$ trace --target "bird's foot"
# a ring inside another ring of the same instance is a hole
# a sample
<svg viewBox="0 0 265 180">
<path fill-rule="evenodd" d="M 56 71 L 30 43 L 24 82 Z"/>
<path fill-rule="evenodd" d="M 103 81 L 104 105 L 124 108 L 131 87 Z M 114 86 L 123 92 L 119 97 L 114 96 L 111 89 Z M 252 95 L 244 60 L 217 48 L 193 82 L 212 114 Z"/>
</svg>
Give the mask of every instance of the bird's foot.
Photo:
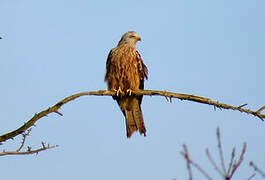
<svg viewBox="0 0 265 180">
<path fill-rule="evenodd" d="M 121 88 L 119 86 L 118 90 L 114 89 L 114 90 L 116 94 L 116 96 L 120 96 L 118 95 L 123 94 L 123 92 Z"/>
<path fill-rule="evenodd" d="M 130 97 L 132 94 L 132 89 L 127 89 L 127 91 L 126 91 L 129 95 Z"/>
</svg>

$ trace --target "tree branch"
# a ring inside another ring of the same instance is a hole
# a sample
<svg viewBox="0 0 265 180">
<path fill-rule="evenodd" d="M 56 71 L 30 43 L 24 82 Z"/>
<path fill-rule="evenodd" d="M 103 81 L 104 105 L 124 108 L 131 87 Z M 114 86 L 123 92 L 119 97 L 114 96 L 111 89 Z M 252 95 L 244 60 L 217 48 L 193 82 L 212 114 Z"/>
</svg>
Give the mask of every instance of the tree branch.
<svg viewBox="0 0 265 180">
<path fill-rule="evenodd" d="M 201 174 L 209 180 L 213 180 L 212 179 L 198 164 L 191 160 L 191 159 L 188 153 L 187 147 L 184 143 L 183 146 L 183 151 L 180 152 L 181 154 L 184 158 L 186 160 L 189 177 L 189 180 L 192 180 L 192 176 L 191 165 L 195 167 Z"/>
<path fill-rule="evenodd" d="M 0 156 L 13 155 L 22 155 L 37 154 L 42 151 L 49 149 L 55 148 L 59 146 L 58 145 L 54 145 L 50 146 L 48 143 L 48 145 L 44 145 L 46 144 L 42 142 L 42 147 L 41 147 L 37 149 L 32 150 L 30 146 L 27 147 L 27 151 L 2 151 L 4 152 L 0 153 Z"/>
<path fill-rule="evenodd" d="M 185 100 L 192 101 L 205 104 L 212 105 L 219 108 L 224 109 L 228 109 L 235 110 L 249 114 L 251 114 L 261 119 L 261 120 L 265 119 L 265 114 L 261 114 L 261 111 L 265 110 L 265 105 L 257 110 L 258 111 L 253 111 L 248 109 L 242 108 L 246 104 L 239 106 L 233 106 L 217 102 L 218 101 L 213 101 L 208 98 L 193 95 L 176 93 L 172 92 L 163 91 L 151 90 L 140 90 L 136 91 L 132 91 L 134 95 L 150 95 L 163 96 L 170 99 L 170 103 L 172 98 L 176 98 L 181 100 Z M 82 96 L 90 95 L 101 96 L 114 96 L 116 92 L 112 91 L 104 90 L 100 90 L 98 91 L 91 91 L 78 93 L 65 98 L 57 103 L 53 106 L 36 114 L 29 120 L 23 125 L 17 129 L 13 131 L 0 136 L 0 142 L 3 142 L 25 132 L 25 131 L 36 123 L 36 121 L 47 115 L 51 113 L 56 113 L 62 116 L 63 114 L 59 112 L 60 107 L 63 105 Z M 121 95 L 126 95 L 123 93 L 121 93 Z"/>
<path fill-rule="evenodd" d="M 264 180 L 265 178 L 265 173 L 256 166 L 253 161 L 250 161 L 249 165 L 252 167 L 253 167 L 254 171 L 261 175 L 263 178 Z"/>
<path fill-rule="evenodd" d="M 218 127 L 216 131 L 216 133 L 218 144 L 218 148 L 220 159 L 221 168 L 219 168 L 209 152 L 208 147 L 206 150 L 206 155 L 210 162 L 214 168 L 224 180 L 231 180 L 233 175 L 241 164 L 243 160 L 244 156 L 246 152 L 247 144 L 245 143 L 243 143 L 243 147 L 240 156 L 238 160 L 234 161 L 235 157 L 235 147 L 233 148 L 231 156 L 231 160 L 229 164 L 228 171 L 225 167 L 225 164 L 222 147 L 221 143 L 221 139 L 219 127 Z M 199 165 L 192 161 L 190 157 L 189 156 L 187 148 L 185 144 L 183 146 L 183 151 L 181 151 L 182 156 L 184 157 L 187 163 L 187 167 L 190 179 L 192 179 L 191 165 L 192 165 L 197 169 L 198 169 L 200 173 L 204 175 L 207 179 L 211 179 L 210 177 Z M 255 175 L 256 174 L 252 174 L 248 179 L 252 179 Z M 254 162 L 250 162 L 250 166 L 253 166 Z M 258 172 L 257 167 L 255 170 L 254 170 Z"/>
<path fill-rule="evenodd" d="M 27 135 L 28 137 L 31 131 L 31 128 L 26 131 L 28 132 L 23 133 L 22 136 L 22 140 L 21 144 L 16 151 L 16 152 L 20 152 L 24 145 L 27 137 Z"/>
</svg>

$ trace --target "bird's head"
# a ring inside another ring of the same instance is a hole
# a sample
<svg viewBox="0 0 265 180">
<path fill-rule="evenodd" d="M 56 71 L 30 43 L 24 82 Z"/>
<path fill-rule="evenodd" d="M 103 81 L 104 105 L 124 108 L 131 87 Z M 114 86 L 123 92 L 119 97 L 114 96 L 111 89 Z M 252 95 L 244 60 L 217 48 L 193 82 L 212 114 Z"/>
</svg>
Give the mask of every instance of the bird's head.
<svg viewBox="0 0 265 180">
<path fill-rule="evenodd" d="M 137 32 L 133 31 L 129 31 L 123 35 L 120 40 L 118 44 L 118 46 L 121 45 L 126 44 L 135 46 L 135 45 L 137 41 L 141 41 L 141 39 L 139 35 L 138 36 Z"/>
</svg>

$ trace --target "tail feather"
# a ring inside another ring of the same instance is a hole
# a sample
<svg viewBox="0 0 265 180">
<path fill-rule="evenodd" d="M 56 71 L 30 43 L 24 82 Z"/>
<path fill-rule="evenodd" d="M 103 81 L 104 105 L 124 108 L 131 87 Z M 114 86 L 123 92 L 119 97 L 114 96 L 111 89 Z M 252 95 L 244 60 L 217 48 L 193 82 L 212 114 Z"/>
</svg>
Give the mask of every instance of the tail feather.
<svg viewBox="0 0 265 180">
<path fill-rule="evenodd" d="M 140 107 L 136 108 L 133 110 L 133 115 L 138 131 L 139 129 L 140 134 L 144 134 L 145 137 L 146 135 L 146 131 L 143 119 L 143 117 Z"/>
<path fill-rule="evenodd" d="M 126 125 L 127 137 L 128 138 L 130 138 L 134 131 L 138 130 L 137 129 L 136 123 L 135 123 L 132 111 L 125 110 Z"/>
<path fill-rule="evenodd" d="M 132 97 L 126 98 L 122 98 L 117 100 L 118 103 L 125 117 L 126 122 L 126 126 L 127 138 L 130 138 L 133 133 L 138 130 L 140 134 L 144 134 L 145 137 L 146 135 L 146 131 L 143 119 L 142 110 L 141 112 L 140 102 L 138 98 Z"/>
<path fill-rule="evenodd" d="M 142 113 L 140 107 L 135 109 L 131 111 L 126 110 L 125 112 L 126 124 L 127 136 L 129 139 L 134 132 L 135 131 L 139 130 L 140 134 L 144 134 L 145 137 L 146 135 L 146 131 L 143 119 Z"/>
</svg>

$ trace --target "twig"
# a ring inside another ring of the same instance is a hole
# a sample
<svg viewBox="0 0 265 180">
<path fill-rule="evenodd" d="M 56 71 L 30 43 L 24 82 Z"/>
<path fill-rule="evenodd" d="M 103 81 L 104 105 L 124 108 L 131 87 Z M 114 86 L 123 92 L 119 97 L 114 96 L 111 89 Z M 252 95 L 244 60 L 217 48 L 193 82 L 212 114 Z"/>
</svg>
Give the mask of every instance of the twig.
<svg viewBox="0 0 265 180">
<path fill-rule="evenodd" d="M 262 107 L 255 112 L 259 113 L 265 109 L 265 106 Z"/>
<path fill-rule="evenodd" d="M 239 158 L 238 161 L 233 164 L 232 170 L 230 175 L 229 176 L 230 180 L 231 179 L 235 172 L 242 162 L 244 157 L 244 155 L 246 151 L 247 145 L 245 141 L 243 144 L 243 147 Z"/>
<path fill-rule="evenodd" d="M 36 123 L 36 121 L 45 116 L 46 116 L 51 113 L 56 113 L 60 115 L 63 115 L 59 111 L 62 105 L 63 105 L 82 96 L 90 95 L 101 96 L 114 96 L 115 92 L 113 91 L 101 90 L 97 91 L 91 91 L 78 93 L 65 98 L 57 103 L 53 106 L 36 114 L 29 120 L 23 125 L 17 129 L 13 131 L 0 136 L 0 143 L 13 138 L 18 135 L 21 134 Z M 164 91 L 150 90 L 140 90 L 136 91 L 133 91 L 133 94 L 138 96 L 139 95 L 150 95 L 150 96 L 154 95 L 168 97 L 169 99 L 174 98 L 196 102 L 205 104 L 212 105 L 215 107 L 222 109 L 228 109 L 235 110 L 249 114 L 251 114 L 261 119 L 261 120 L 265 119 L 265 114 L 261 114 L 261 111 L 264 110 L 265 106 L 256 111 L 254 111 L 247 109 L 242 108 L 238 105 L 237 107 L 225 104 L 220 103 L 216 101 L 213 101 L 207 98 L 187 94 L 183 94 L 171 92 Z M 123 93 L 120 95 L 124 95 Z"/>
<path fill-rule="evenodd" d="M 250 180 L 255 177 L 256 174 L 255 173 L 251 175 L 247 180 Z"/>
<path fill-rule="evenodd" d="M 209 152 L 207 148 L 206 150 L 206 154 L 209 160 L 213 166 L 216 171 L 222 176 L 224 180 L 228 180 L 232 179 L 232 177 L 236 171 L 238 167 L 239 167 L 243 160 L 244 155 L 246 151 L 246 143 L 243 143 L 243 148 L 239 158 L 238 161 L 234 161 L 235 155 L 235 146 L 233 149 L 231 154 L 231 158 L 228 169 L 225 168 L 225 164 L 222 147 L 220 132 L 219 127 L 218 127 L 216 131 L 216 133 L 218 144 L 218 148 L 220 161 L 222 169 L 222 172 L 221 170 L 216 164 Z"/>
<path fill-rule="evenodd" d="M 235 152 L 235 147 L 234 147 L 231 154 L 231 157 L 228 169 L 227 174 L 230 174 L 232 169 L 232 165 L 234 164 Z"/>
<path fill-rule="evenodd" d="M 241 108 L 248 105 L 247 104 L 246 102 L 245 104 L 243 104 L 237 107 Z"/>
<path fill-rule="evenodd" d="M 225 175 L 227 174 L 225 166 L 224 158 L 222 148 L 221 140 L 220 135 L 220 133 L 219 126 L 216 131 L 217 140 L 218 144 L 219 158 L 220 156 L 221 165 L 223 172 L 224 176 Z"/>
<path fill-rule="evenodd" d="M 254 171 L 261 175 L 265 180 L 265 173 L 258 168 L 254 163 L 252 160 L 249 164 L 252 168 L 253 166 Z"/>
<path fill-rule="evenodd" d="M 192 165 L 202 174 L 209 180 L 213 180 L 212 179 L 199 165 L 191 160 L 188 153 L 187 147 L 184 143 L 183 146 L 183 150 L 184 151 L 180 152 L 182 156 L 183 156 L 187 163 L 187 167 L 189 176 L 189 180 L 192 180 L 192 176 L 191 165 Z"/>
<path fill-rule="evenodd" d="M 213 166 L 216 171 L 223 177 L 225 176 L 218 167 L 212 157 L 210 153 L 209 152 L 208 147 L 206 150 L 206 154 L 210 162 Z"/>
<path fill-rule="evenodd" d="M 16 151 L 17 152 L 19 152 L 23 147 L 25 143 L 27 137 L 30 133 L 31 132 L 31 128 L 27 130 L 27 132 L 22 134 L 22 140 L 21 144 Z"/>
<path fill-rule="evenodd" d="M 42 147 L 34 150 L 32 150 L 30 146 L 29 148 L 28 146 L 27 151 L 2 151 L 4 152 L 0 153 L 0 156 L 13 155 L 25 155 L 34 154 L 38 154 L 40 152 L 45 150 L 55 148 L 59 146 L 57 145 L 52 145 L 54 146 L 46 145 L 48 146 L 44 145 L 44 147 L 42 144 Z"/>
<path fill-rule="evenodd" d="M 192 173 L 190 165 L 191 165 L 191 160 L 190 160 L 188 152 L 187 147 L 184 143 L 183 146 L 183 152 L 180 153 L 184 156 L 184 157 L 186 161 L 187 165 L 187 168 L 189 176 L 189 180 L 192 180 Z"/>
</svg>

